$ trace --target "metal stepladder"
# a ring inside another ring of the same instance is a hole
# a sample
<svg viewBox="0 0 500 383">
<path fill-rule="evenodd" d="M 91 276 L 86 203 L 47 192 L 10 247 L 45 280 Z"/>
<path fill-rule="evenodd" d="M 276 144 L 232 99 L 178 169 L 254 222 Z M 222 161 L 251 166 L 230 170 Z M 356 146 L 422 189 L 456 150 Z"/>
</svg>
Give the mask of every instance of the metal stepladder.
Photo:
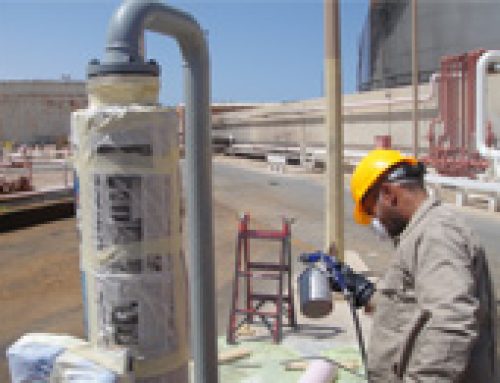
<svg viewBox="0 0 500 383">
<path fill-rule="evenodd" d="M 252 324 L 255 316 L 259 318 L 271 333 L 275 343 L 280 343 L 282 339 L 283 318 L 285 314 L 288 318 L 288 325 L 293 328 L 297 326 L 294 303 L 291 275 L 291 229 L 292 219 L 283 218 L 281 230 L 251 230 L 249 226 L 250 214 L 245 214 L 240 217 L 236 247 L 235 272 L 233 285 L 232 300 L 227 335 L 227 342 L 231 344 L 235 343 L 238 329 L 245 324 Z M 250 258 L 250 240 L 268 240 L 281 242 L 280 254 L 277 260 L 264 262 L 252 262 Z M 277 293 L 266 294 L 254 292 L 254 280 L 277 280 Z M 244 299 L 240 299 L 240 282 L 244 282 L 245 288 Z M 263 311 L 262 307 L 269 303 L 274 306 L 274 310 Z M 285 293 L 285 283 L 287 284 Z"/>
</svg>

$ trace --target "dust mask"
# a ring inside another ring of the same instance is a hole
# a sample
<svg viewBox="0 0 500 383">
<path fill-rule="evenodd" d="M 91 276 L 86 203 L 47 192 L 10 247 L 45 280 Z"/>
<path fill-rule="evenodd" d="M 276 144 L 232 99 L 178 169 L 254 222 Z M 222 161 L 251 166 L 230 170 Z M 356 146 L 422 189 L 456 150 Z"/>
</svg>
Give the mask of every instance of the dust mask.
<svg viewBox="0 0 500 383">
<path fill-rule="evenodd" d="M 373 230 L 377 236 L 380 240 L 390 240 L 391 238 L 388 232 L 384 226 L 378 218 L 373 218 L 371 222 L 371 226 Z"/>
</svg>

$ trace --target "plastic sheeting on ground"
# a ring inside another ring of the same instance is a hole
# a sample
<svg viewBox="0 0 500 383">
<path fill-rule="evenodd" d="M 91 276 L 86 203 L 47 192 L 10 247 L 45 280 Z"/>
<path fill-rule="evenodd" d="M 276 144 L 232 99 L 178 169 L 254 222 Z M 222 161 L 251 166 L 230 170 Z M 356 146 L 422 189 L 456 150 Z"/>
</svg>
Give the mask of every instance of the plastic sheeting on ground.
<svg viewBox="0 0 500 383">
<path fill-rule="evenodd" d="M 310 355 L 303 355 L 299 347 L 288 344 L 274 344 L 269 338 L 246 341 L 234 346 L 227 345 L 225 337 L 218 337 L 219 352 L 233 348 L 243 348 L 252 352 L 248 357 L 229 363 L 219 365 L 220 383 L 266 383 L 270 382 L 289 383 L 296 383 L 305 372 L 302 370 L 287 370 L 286 366 L 290 361 L 307 360 L 302 358 Z M 338 374 L 335 383 L 362 383 L 367 381 L 362 377 L 363 371 L 360 354 L 356 345 L 336 345 L 332 339 L 332 345 L 330 349 L 320 351 L 317 356 L 330 358 L 354 370 L 358 375 L 349 372 L 338 367 Z M 316 340 L 303 338 L 303 343 L 310 343 Z"/>
<path fill-rule="evenodd" d="M 82 383 L 86 382 L 103 383 L 133 383 L 132 373 L 128 370 L 132 367 L 127 352 L 124 348 L 103 349 L 90 346 L 87 342 L 71 336 L 65 335 L 39 334 L 26 334 L 7 349 L 7 356 L 12 383 Z"/>
</svg>

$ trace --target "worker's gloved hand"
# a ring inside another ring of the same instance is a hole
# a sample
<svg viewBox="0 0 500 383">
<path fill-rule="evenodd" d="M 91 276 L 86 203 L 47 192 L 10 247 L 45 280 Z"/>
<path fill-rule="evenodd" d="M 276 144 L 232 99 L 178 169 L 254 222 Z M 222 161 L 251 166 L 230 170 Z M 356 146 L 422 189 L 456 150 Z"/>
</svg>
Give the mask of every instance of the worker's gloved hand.
<svg viewBox="0 0 500 383">
<path fill-rule="evenodd" d="M 339 264 L 340 272 L 343 277 L 346 288 L 351 293 L 354 298 L 354 303 L 356 308 L 364 307 L 369 301 L 375 291 L 375 285 L 363 275 L 355 272 L 349 267 L 343 264 Z M 343 292 L 341 285 L 337 279 L 337 275 L 334 270 L 328 270 L 331 272 L 330 285 L 332 291 Z"/>
</svg>

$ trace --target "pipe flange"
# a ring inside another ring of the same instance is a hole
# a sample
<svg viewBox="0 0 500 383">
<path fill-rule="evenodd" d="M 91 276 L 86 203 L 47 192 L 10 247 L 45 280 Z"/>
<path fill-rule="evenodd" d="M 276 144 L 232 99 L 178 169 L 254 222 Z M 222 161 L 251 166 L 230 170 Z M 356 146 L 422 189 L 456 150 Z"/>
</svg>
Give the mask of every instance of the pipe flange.
<svg viewBox="0 0 500 383">
<path fill-rule="evenodd" d="M 88 78 L 111 75 L 122 75 L 129 74 L 159 77 L 160 73 L 160 67 L 155 60 L 150 60 L 146 62 L 127 62 L 122 63 L 118 62 L 108 63 L 102 63 L 96 59 L 92 59 L 87 66 L 87 74 Z"/>
</svg>

